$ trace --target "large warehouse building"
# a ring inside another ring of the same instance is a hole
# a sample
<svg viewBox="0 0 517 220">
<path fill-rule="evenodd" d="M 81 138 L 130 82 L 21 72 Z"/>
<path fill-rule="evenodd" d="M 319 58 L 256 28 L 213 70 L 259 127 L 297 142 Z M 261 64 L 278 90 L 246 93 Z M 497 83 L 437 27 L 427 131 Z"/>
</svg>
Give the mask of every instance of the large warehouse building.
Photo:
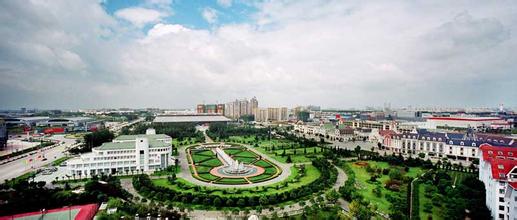
<svg viewBox="0 0 517 220">
<path fill-rule="evenodd" d="M 222 115 L 216 114 L 178 114 L 176 115 L 158 115 L 153 121 L 153 123 L 198 123 L 203 124 L 201 123 L 223 122 L 227 122 L 231 121 L 230 119 Z"/>
</svg>

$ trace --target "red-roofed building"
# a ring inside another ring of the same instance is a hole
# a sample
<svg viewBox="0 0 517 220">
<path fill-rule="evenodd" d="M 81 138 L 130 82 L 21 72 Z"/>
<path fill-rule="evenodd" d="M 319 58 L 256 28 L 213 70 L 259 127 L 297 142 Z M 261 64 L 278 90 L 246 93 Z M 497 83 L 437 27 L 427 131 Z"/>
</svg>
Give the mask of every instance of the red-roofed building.
<svg viewBox="0 0 517 220">
<path fill-rule="evenodd" d="M 482 144 L 480 147 L 480 158 L 479 179 L 485 184 L 486 192 L 486 205 L 491 211 L 493 219 L 512 220 L 517 218 L 517 147 L 509 147 L 493 146 L 489 144 Z"/>
</svg>

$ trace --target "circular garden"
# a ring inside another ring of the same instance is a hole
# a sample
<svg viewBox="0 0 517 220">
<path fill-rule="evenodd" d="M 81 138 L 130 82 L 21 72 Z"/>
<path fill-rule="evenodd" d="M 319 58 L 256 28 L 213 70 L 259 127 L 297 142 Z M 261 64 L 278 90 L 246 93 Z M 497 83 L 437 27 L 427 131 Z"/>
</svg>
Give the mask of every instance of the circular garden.
<svg viewBox="0 0 517 220">
<path fill-rule="evenodd" d="M 213 144 L 209 145 L 199 145 L 190 147 L 186 149 L 188 157 L 191 175 L 198 180 L 214 184 L 237 185 L 258 183 L 272 179 L 280 175 L 282 171 L 280 167 L 268 160 L 240 145 L 218 144 Z M 229 155 L 232 159 L 250 166 L 254 168 L 254 172 L 244 176 L 238 175 L 226 175 L 218 171 L 225 166 L 221 160 L 217 156 L 213 150 L 217 147 L 221 147 L 227 155 Z"/>
</svg>

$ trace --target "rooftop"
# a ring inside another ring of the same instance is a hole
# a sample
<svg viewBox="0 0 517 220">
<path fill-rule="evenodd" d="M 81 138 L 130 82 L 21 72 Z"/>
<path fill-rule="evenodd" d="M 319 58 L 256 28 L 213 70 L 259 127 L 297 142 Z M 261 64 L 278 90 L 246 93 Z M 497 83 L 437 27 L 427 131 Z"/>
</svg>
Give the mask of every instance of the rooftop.
<svg viewBox="0 0 517 220">
<path fill-rule="evenodd" d="M 231 121 L 230 119 L 224 116 L 220 115 L 206 115 L 200 114 L 198 115 L 166 115 L 158 116 L 154 119 L 153 123 L 170 123 L 189 122 L 226 122 Z"/>
<path fill-rule="evenodd" d="M 168 139 L 171 137 L 170 136 L 163 134 L 156 134 L 146 135 L 140 134 L 142 135 L 122 135 L 114 139 L 113 142 L 107 142 L 96 148 L 96 149 L 101 150 L 109 150 L 128 149 L 132 149 L 135 147 L 134 142 L 137 138 L 147 138 L 149 142 L 149 147 L 152 148 L 165 147 L 170 146 L 170 144 L 163 141 L 164 139 Z"/>
</svg>

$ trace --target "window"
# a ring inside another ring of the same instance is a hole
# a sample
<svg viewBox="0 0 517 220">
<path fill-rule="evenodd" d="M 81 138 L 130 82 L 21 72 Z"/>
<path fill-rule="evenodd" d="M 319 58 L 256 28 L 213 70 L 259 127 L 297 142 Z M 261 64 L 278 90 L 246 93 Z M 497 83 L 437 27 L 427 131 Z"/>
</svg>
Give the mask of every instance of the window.
<svg viewBox="0 0 517 220">
<path fill-rule="evenodd" d="M 499 202 L 504 202 L 504 197 L 499 197 Z"/>
<path fill-rule="evenodd" d="M 504 211 L 504 206 L 499 206 L 499 210 Z"/>
<path fill-rule="evenodd" d="M 502 194 L 504 194 L 504 189 L 499 189 L 499 193 Z"/>
<path fill-rule="evenodd" d="M 503 152 L 502 151 L 498 151 L 498 155 L 503 155 Z"/>
</svg>

